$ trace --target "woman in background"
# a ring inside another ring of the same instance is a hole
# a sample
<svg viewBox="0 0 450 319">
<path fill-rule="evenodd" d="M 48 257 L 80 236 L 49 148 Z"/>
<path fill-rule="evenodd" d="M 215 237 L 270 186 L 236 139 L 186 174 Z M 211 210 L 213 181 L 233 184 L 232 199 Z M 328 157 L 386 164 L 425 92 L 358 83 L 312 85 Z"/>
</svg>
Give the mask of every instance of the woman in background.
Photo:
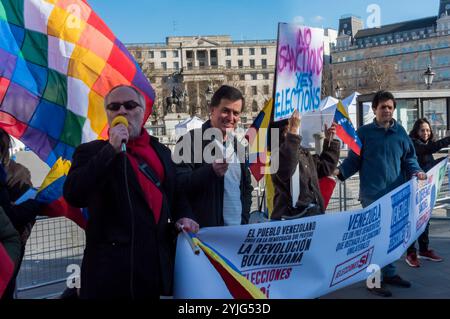
<svg viewBox="0 0 450 319">
<path fill-rule="evenodd" d="M 413 142 L 420 167 L 426 172 L 436 165 L 439 160 L 434 159 L 433 154 L 450 145 L 450 136 L 437 141 L 434 140 L 434 135 L 428 120 L 424 118 L 416 121 L 410 133 L 410 137 Z M 420 267 L 420 263 L 419 258 L 439 262 L 443 260 L 440 256 L 437 255 L 434 251 L 429 249 L 429 222 L 423 234 L 418 238 L 419 248 L 418 255 L 414 243 L 407 249 L 407 255 L 405 260 L 410 267 Z"/>
</svg>

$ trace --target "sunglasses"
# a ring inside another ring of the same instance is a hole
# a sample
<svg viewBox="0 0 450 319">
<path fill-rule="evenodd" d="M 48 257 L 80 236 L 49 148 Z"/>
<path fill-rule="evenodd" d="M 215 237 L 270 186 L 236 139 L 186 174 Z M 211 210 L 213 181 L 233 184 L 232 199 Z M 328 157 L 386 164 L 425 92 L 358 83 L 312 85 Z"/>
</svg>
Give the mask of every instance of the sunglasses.
<svg viewBox="0 0 450 319">
<path fill-rule="evenodd" d="M 123 105 L 126 110 L 132 110 L 136 108 L 141 106 L 140 104 L 134 101 L 128 101 L 126 102 L 121 103 L 117 102 L 114 102 L 107 105 L 106 108 L 107 109 L 111 111 L 118 111 L 122 105 Z"/>
</svg>

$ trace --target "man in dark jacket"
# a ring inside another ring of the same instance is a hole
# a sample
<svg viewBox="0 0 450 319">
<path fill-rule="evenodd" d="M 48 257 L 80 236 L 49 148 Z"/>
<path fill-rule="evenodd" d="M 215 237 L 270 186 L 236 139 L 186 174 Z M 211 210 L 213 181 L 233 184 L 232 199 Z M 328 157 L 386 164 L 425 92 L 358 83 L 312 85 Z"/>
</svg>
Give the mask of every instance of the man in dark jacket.
<svg viewBox="0 0 450 319">
<path fill-rule="evenodd" d="M 339 159 L 340 149 L 340 142 L 337 140 L 331 140 L 336 132 L 334 124 L 331 128 L 325 130 L 326 134 L 326 138 L 324 142 L 323 152 L 319 155 L 313 155 L 305 148 L 301 147 L 301 142 L 302 138 L 299 134 L 300 122 L 301 120 L 298 111 L 295 111 L 287 125 L 285 120 L 280 126 L 282 130 L 281 135 L 282 139 L 279 150 L 274 152 L 275 157 L 279 152 L 279 170 L 271 177 L 275 188 L 274 203 L 274 209 L 271 218 L 277 220 L 284 218 L 307 217 L 325 213 L 324 201 L 319 188 L 319 178 L 331 176 L 336 168 Z M 299 167 L 299 178 L 300 192 L 295 207 L 292 207 L 292 202 L 291 179 L 295 172 L 297 167 Z M 287 126 L 287 133 L 285 128 Z"/>
<path fill-rule="evenodd" d="M 210 118 L 200 129 L 191 131 L 181 138 L 175 149 L 174 158 L 177 163 L 177 176 L 179 191 L 187 193 L 191 208 L 197 222 L 203 227 L 225 226 L 247 224 L 249 220 L 252 190 L 250 172 L 246 167 L 244 149 L 239 143 L 234 135 L 234 131 L 237 126 L 244 104 L 244 98 L 238 89 L 228 86 L 223 86 L 217 90 L 212 98 L 210 109 L 211 113 Z"/>
<path fill-rule="evenodd" d="M 380 198 L 404 183 L 414 176 L 422 180 L 426 179 L 426 175 L 419 166 L 413 145 L 405 130 L 393 117 L 396 106 L 396 102 L 392 93 L 385 91 L 380 91 L 375 94 L 372 104 L 372 109 L 375 115 L 373 123 L 365 125 L 359 128 L 357 133 L 362 143 L 362 148 L 360 157 L 351 150 L 343 163 L 335 172 L 339 179 L 344 181 L 359 171 L 360 177 L 360 199 L 363 207 L 367 207 Z M 391 297 L 391 293 L 385 286 L 385 284 L 408 288 L 412 285 L 408 282 L 398 275 L 394 262 L 384 267 L 381 271 L 383 277 L 382 286 L 369 289 L 372 293 L 386 297 Z"/>
<path fill-rule="evenodd" d="M 187 218 L 179 219 L 186 210 L 183 207 L 183 193 L 175 194 L 176 182 L 175 169 L 169 149 L 152 137 L 143 129 L 145 100 L 139 91 L 129 86 L 119 86 L 112 89 L 105 98 L 106 113 L 110 127 L 108 141 L 95 141 L 80 145 L 74 153 L 72 166 L 64 186 L 64 196 L 68 203 L 76 207 L 87 207 L 89 214 L 86 231 L 86 248 L 82 264 L 80 297 L 84 299 L 100 298 L 105 299 L 119 298 L 130 299 L 154 298 L 171 293 L 172 280 L 173 276 L 174 238 L 170 220 L 178 220 L 177 224 L 182 225 L 185 230 L 196 232 L 199 225 Z M 118 116 L 124 116 L 130 125 L 119 124 L 111 128 L 111 122 Z M 120 151 L 126 142 L 126 152 Z"/>
</svg>

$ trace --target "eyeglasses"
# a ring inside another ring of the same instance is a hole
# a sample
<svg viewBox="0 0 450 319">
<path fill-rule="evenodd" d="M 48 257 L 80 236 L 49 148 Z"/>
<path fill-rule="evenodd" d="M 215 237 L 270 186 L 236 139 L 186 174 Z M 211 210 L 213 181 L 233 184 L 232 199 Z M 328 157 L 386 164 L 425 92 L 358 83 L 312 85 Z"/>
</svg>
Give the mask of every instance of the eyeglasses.
<svg viewBox="0 0 450 319">
<path fill-rule="evenodd" d="M 122 102 L 124 103 L 115 102 L 111 103 L 106 106 L 106 109 L 112 111 L 118 111 L 122 105 L 123 105 L 126 110 L 132 110 L 136 108 L 141 106 L 140 104 L 136 102 L 131 100 L 132 101 Z"/>
</svg>

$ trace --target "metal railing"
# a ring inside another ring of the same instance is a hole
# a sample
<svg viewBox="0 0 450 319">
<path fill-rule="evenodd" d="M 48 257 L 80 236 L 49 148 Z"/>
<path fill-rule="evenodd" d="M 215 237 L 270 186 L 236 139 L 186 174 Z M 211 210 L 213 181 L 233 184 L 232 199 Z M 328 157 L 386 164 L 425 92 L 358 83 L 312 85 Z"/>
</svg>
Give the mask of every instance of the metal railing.
<svg viewBox="0 0 450 319">
<path fill-rule="evenodd" d="M 39 218 L 34 226 L 30 237 L 27 243 L 25 253 L 16 283 L 16 297 L 20 298 L 25 292 L 38 291 L 39 289 L 65 282 L 70 274 L 67 270 L 68 265 L 80 265 L 82 260 L 85 243 L 85 236 L 84 231 L 71 221 L 65 218 Z M 53 289 L 54 296 L 63 292 L 63 291 Z M 29 298 L 33 298 L 33 294 L 28 294 Z M 37 297 L 43 296 L 39 292 Z"/>
</svg>

